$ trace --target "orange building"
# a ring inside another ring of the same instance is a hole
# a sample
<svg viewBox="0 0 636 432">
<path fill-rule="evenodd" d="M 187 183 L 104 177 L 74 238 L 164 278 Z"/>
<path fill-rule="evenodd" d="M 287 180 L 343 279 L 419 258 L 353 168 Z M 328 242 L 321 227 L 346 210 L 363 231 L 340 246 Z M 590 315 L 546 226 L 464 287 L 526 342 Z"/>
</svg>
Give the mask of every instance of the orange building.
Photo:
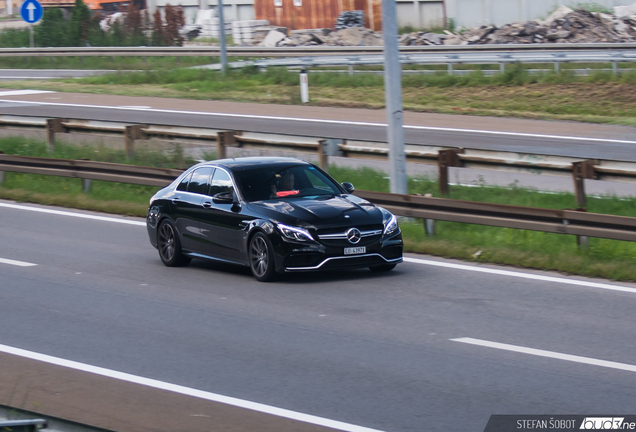
<svg viewBox="0 0 636 432">
<path fill-rule="evenodd" d="M 254 0 L 255 19 L 267 19 L 271 25 L 286 27 L 290 30 L 324 28 L 333 28 L 338 15 L 343 11 L 363 10 L 365 17 L 365 27 L 380 32 L 382 20 L 381 0 Z"/>
</svg>

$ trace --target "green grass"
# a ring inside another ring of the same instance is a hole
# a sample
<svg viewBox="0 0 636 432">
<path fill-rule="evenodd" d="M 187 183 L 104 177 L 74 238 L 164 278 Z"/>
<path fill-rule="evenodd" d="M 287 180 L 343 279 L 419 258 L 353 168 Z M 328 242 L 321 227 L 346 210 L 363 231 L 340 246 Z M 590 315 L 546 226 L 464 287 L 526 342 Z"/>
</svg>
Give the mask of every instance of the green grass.
<svg viewBox="0 0 636 432">
<path fill-rule="evenodd" d="M 559 73 L 550 72 L 532 76 L 524 65 L 511 65 L 504 73 L 489 77 L 479 70 L 463 76 L 449 75 L 442 70 L 437 74 L 410 74 L 402 77 L 404 110 L 413 111 L 589 122 L 636 126 L 636 69 L 618 76 L 596 69 L 587 77 L 576 77 L 571 70 L 565 69 Z M 220 72 L 203 69 L 149 69 L 138 72 L 119 72 L 102 76 L 50 81 L 19 81 L 2 83 L 5 88 L 34 88 L 47 90 L 135 96 L 152 96 L 207 100 L 220 100 L 280 104 L 300 104 L 298 74 L 281 68 L 270 68 L 266 73 L 250 67 L 239 70 L 233 70 L 224 76 Z M 379 109 L 384 108 L 385 100 L 383 76 L 374 74 L 319 73 L 310 75 L 310 105 Z"/>
<path fill-rule="evenodd" d="M 0 68 L 15 69 L 72 69 L 95 70 L 117 70 L 133 71 L 156 70 L 167 70 L 182 67 L 186 67 L 217 63 L 217 59 L 212 60 L 208 57 L 145 57 L 147 58 L 133 56 L 75 57 L 36 56 L 38 57 L 0 57 Z"/>
<path fill-rule="evenodd" d="M 124 85 L 133 84 L 168 85 L 177 88 L 181 86 L 203 86 L 204 82 L 210 85 L 202 91 L 234 90 L 265 85 L 298 86 L 298 74 L 282 68 L 271 68 L 262 73 L 255 68 L 248 67 L 238 70 L 232 70 L 225 77 L 217 71 L 202 69 L 182 69 L 119 73 L 73 80 L 75 82 L 95 85 L 106 84 Z M 636 70 L 618 76 L 606 71 L 596 71 L 586 77 L 578 77 L 566 69 L 559 73 L 549 72 L 537 75 L 531 75 L 527 67 L 518 64 L 509 66 L 503 74 L 487 76 L 478 70 L 466 75 L 450 75 L 443 71 L 438 74 L 410 74 L 403 77 L 402 88 L 440 87 L 514 86 L 523 86 L 533 84 L 566 84 L 581 83 L 586 84 L 615 83 L 636 85 Z M 354 88 L 372 87 L 379 88 L 384 86 L 384 76 L 375 74 L 358 74 L 354 75 L 326 72 L 318 74 L 311 74 L 311 87 Z"/>
<path fill-rule="evenodd" d="M 574 236 L 437 221 L 435 237 L 426 237 L 422 221 L 406 221 L 401 223 L 407 251 L 431 254 L 449 258 L 559 271 L 568 273 L 619 280 L 636 281 L 636 243 L 591 238 L 589 248 L 583 249 L 578 247 Z M 6 173 L 5 183 L 0 186 L 0 198 L 144 217 L 146 213 L 149 199 L 159 188 L 94 181 L 90 193 L 83 192 L 80 179 L 13 173 Z M 75 146 L 60 144 L 53 154 L 48 154 L 44 143 L 19 137 L 0 139 L 0 151 L 16 155 L 95 160 L 172 168 L 184 168 L 196 162 L 184 156 L 178 145 L 165 154 L 151 151 L 138 152 L 133 160 L 127 160 L 123 151 L 92 145 Z M 575 207 L 574 195 L 567 193 L 549 194 L 534 190 L 520 189 L 514 183 L 508 187 L 494 187 L 484 184 L 474 188 L 451 186 L 451 197 L 455 199 L 536 207 L 562 209 Z M 385 173 L 367 168 L 356 169 L 331 166 L 330 173 L 336 180 L 353 182 L 357 189 L 388 192 L 389 181 Z M 636 217 L 636 198 L 622 199 L 607 197 L 588 197 L 589 211 L 602 213 Z M 408 182 L 409 192 L 439 196 L 437 182 L 427 177 L 411 177 Z M 213 159 L 215 155 L 209 154 L 204 159 Z"/>
<path fill-rule="evenodd" d="M 82 181 L 78 179 L 50 176 L 45 176 L 6 172 L 4 183 L 0 186 L 0 198 L 114 213 L 138 216 L 143 216 L 147 210 L 148 200 L 159 188 L 154 187 L 99 181 L 91 181 L 91 192 L 85 193 L 82 189 Z M 185 156 L 180 146 L 176 145 L 165 153 L 146 150 L 138 150 L 133 158 L 127 159 L 124 151 L 100 145 L 91 145 L 87 144 L 79 146 L 59 143 L 53 153 L 48 152 L 45 144 L 41 141 L 19 137 L 0 138 L 0 151 L 7 154 L 38 157 L 51 157 L 65 159 L 88 159 L 97 161 L 156 167 L 185 169 L 197 162 L 193 159 Z M 211 154 L 204 157 L 213 158 Z"/>
</svg>

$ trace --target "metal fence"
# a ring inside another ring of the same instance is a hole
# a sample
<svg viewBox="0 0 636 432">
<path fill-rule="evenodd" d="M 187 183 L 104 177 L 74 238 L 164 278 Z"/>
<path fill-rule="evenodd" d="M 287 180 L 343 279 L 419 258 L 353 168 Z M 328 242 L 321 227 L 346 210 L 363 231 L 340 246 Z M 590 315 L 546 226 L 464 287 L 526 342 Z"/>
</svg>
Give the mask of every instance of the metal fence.
<svg viewBox="0 0 636 432">
<path fill-rule="evenodd" d="M 320 167 L 328 169 L 329 157 L 344 157 L 383 160 L 388 160 L 389 149 L 385 141 L 361 142 L 305 136 L 297 136 L 244 131 L 236 131 L 161 125 L 135 124 L 87 120 L 0 115 L 0 128 L 46 131 L 47 141 L 50 150 L 54 149 L 57 139 L 66 134 L 78 133 L 122 137 L 127 157 L 132 157 L 135 150 L 135 143 L 154 138 L 170 140 L 183 139 L 205 143 L 215 150 L 218 158 L 226 158 L 227 148 L 235 147 L 239 148 L 299 152 L 317 155 Z M 586 208 L 585 180 L 604 180 L 636 183 L 636 163 L 601 159 L 588 160 L 579 158 L 462 148 L 445 147 L 407 143 L 405 147 L 406 159 L 410 162 L 437 166 L 440 192 L 445 196 L 449 195 L 449 168 L 464 168 L 519 172 L 521 170 L 548 175 L 572 176 L 577 208 Z M 81 177 L 85 179 L 108 180 L 106 173 L 99 177 Z M 95 162 L 75 162 L 77 167 L 87 167 Z M 155 183 L 138 183 L 142 184 L 159 185 Z"/>
<path fill-rule="evenodd" d="M 636 218 L 589 213 L 575 210 L 557 210 L 483 203 L 417 196 L 364 191 L 356 191 L 355 194 L 376 204 L 383 206 L 398 216 L 455 222 L 574 235 L 584 238 L 591 237 L 629 241 L 636 241 Z M 178 176 L 182 171 L 98 162 L 13 156 L 0 154 L 0 170 L 5 171 L 99 180 L 145 185 L 164 186 Z"/>
</svg>

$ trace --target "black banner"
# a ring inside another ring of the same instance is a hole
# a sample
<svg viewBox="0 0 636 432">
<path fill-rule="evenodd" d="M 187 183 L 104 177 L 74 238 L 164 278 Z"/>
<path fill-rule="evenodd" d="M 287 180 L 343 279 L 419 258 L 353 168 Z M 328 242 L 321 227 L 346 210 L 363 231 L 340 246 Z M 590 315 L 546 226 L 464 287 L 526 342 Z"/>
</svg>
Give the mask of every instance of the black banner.
<svg viewBox="0 0 636 432">
<path fill-rule="evenodd" d="M 597 430 L 611 430 L 632 431 L 636 432 L 636 415 L 492 415 L 489 420 L 484 432 L 499 432 L 544 431 L 558 432 L 563 431 Z"/>
</svg>

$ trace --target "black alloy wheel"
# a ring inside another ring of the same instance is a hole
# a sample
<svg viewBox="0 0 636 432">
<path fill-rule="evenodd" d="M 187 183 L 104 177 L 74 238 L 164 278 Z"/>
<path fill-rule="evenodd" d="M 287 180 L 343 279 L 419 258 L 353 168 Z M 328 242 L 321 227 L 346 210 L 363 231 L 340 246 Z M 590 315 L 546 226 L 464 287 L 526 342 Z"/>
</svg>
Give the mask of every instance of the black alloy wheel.
<svg viewBox="0 0 636 432">
<path fill-rule="evenodd" d="M 158 230 L 157 241 L 159 254 L 162 261 L 166 266 L 173 267 L 187 265 L 191 259 L 182 254 L 181 245 L 174 226 L 168 219 L 161 222 Z"/>
<path fill-rule="evenodd" d="M 254 277 L 259 281 L 264 282 L 272 281 L 275 276 L 275 266 L 271 243 L 264 234 L 259 232 L 254 235 L 250 241 L 249 246 L 249 254 L 250 268 Z"/>
<path fill-rule="evenodd" d="M 391 270 L 395 268 L 397 264 L 387 264 L 383 265 L 371 267 L 370 266 L 370 270 L 373 272 L 386 272 Z"/>
</svg>

